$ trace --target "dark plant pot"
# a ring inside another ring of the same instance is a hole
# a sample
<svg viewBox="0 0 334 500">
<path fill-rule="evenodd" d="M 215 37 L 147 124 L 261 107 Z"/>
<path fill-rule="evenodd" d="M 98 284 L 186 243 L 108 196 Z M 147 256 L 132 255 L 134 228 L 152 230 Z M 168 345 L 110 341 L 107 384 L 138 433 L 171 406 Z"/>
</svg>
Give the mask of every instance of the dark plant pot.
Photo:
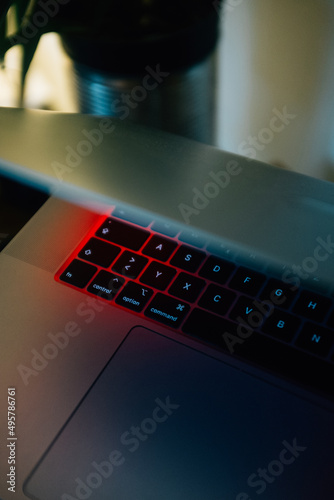
<svg viewBox="0 0 334 500">
<path fill-rule="evenodd" d="M 75 77 L 80 111 L 85 113 L 114 116 L 124 119 L 128 119 L 207 143 L 215 144 L 215 50 L 219 35 L 219 13 L 210 2 L 204 15 L 191 20 L 183 26 L 169 31 L 125 38 L 92 37 L 70 34 L 62 35 L 63 46 L 74 62 Z"/>
</svg>

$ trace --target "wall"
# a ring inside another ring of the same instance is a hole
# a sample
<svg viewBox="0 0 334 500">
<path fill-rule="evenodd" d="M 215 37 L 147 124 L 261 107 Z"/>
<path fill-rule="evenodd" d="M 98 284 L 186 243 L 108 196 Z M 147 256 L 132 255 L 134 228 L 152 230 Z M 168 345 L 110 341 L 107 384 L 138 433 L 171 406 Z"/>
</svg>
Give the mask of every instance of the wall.
<svg viewBox="0 0 334 500">
<path fill-rule="evenodd" d="M 257 159 L 283 165 L 288 168 L 314 176 L 334 180 L 334 1 L 328 0 L 226 0 L 222 25 L 222 36 L 219 57 L 219 146 L 228 150 L 241 153 L 246 150 L 245 141 L 249 144 L 249 137 L 256 137 L 259 148 L 254 147 Z M 261 134 L 264 128 L 269 128 L 274 109 L 281 111 L 284 107 L 295 116 L 283 130 L 270 135 L 268 131 Z M 258 139 L 269 141 L 266 145 Z"/>
</svg>

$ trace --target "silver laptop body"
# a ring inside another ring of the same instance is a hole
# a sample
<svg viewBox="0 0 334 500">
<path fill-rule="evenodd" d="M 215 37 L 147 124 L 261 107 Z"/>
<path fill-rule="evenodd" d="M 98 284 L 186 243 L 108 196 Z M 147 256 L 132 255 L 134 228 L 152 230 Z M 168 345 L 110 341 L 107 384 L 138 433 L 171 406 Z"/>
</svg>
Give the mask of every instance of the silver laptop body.
<svg viewBox="0 0 334 500">
<path fill-rule="evenodd" d="M 101 225 L 117 208 L 119 221 L 200 252 L 206 252 L 234 265 L 285 283 L 297 293 L 311 292 L 332 302 L 334 258 L 334 187 L 329 183 L 280 169 L 178 137 L 107 118 L 10 109 L 1 109 L 0 172 L 5 177 L 46 191 L 50 196 L 0 253 L 1 415 L 0 495 L 1 499 L 114 499 L 118 500 L 175 499 L 331 499 L 334 489 L 333 470 L 334 462 L 333 379 L 334 331 L 331 325 L 332 303 L 309 342 L 311 346 L 326 338 L 327 352 L 313 352 L 295 336 L 291 344 L 291 355 L 271 361 L 263 350 L 247 359 L 247 342 L 251 346 L 253 330 L 241 330 L 231 338 L 224 329 L 206 341 L 205 334 L 211 327 L 204 322 L 196 327 L 196 336 L 186 333 L 181 309 L 177 328 L 173 328 L 173 315 L 146 303 L 140 314 L 123 305 L 70 285 L 61 278 L 86 241 L 104 229 Z M 173 226 L 186 240 L 153 230 L 152 222 L 165 228 Z M 267 331 L 259 335 L 280 347 L 286 345 Z M 303 364 L 298 378 L 298 361 L 311 360 L 309 375 Z M 285 368 L 293 364 L 294 349 L 297 353 L 293 378 Z M 273 313 L 267 301 L 261 314 L 267 319 Z M 188 306 L 203 311 L 200 296 Z M 189 302 L 176 298 L 181 308 Z M 238 355 L 239 344 L 246 354 Z M 167 288 L 156 293 L 167 295 Z M 327 333 L 333 333 L 332 344 Z"/>
</svg>

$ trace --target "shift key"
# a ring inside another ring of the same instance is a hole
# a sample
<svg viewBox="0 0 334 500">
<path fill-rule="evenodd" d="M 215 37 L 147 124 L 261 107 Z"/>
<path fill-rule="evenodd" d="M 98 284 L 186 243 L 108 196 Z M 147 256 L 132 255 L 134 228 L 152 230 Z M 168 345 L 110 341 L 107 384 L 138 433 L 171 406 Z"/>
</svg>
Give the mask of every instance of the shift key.
<svg viewBox="0 0 334 500">
<path fill-rule="evenodd" d="M 150 318 L 160 322 L 168 326 L 176 328 L 178 327 L 190 309 L 189 305 L 183 302 L 173 298 L 165 295 L 161 293 L 157 293 L 145 311 L 145 315 Z"/>
</svg>

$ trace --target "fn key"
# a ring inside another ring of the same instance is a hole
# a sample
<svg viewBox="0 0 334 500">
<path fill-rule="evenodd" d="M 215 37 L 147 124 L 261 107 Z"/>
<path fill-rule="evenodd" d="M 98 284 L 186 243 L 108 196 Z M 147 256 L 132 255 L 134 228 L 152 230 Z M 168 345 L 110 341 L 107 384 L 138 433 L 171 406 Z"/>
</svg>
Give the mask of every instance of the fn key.
<svg viewBox="0 0 334 500">
<path fill-rule="evenodd" d="M 70 263 L 70 264 L 60 277 L 60 280 L 70 284 L 79 288 L 84 288 L 88 283 L 97 271 L 97 267 L 82 261 L 76 259 Z"/>
</svg>

